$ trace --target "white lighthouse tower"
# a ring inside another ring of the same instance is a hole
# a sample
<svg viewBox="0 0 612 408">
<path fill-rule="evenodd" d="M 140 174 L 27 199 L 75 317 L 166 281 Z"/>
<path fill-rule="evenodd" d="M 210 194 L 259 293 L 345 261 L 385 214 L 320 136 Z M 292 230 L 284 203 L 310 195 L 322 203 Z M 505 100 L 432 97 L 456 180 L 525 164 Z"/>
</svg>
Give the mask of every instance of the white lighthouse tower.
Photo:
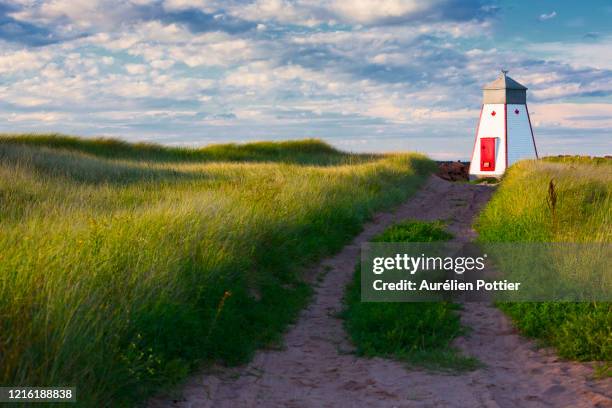
<svg viewBox="0 0 612 408">
<path fill-rule="evenodd" d="M 476 138 L 469 170 L 470 178 L 501 177 L 509 166 L 522 159 L 536 159 L 538 156 L 526 102 L 526 87 L 507 76 L 507 71 L 502 71 L 498 78 L 483 88 L 483 103 L 479 121 L 476 132 Z"/>
</svg>

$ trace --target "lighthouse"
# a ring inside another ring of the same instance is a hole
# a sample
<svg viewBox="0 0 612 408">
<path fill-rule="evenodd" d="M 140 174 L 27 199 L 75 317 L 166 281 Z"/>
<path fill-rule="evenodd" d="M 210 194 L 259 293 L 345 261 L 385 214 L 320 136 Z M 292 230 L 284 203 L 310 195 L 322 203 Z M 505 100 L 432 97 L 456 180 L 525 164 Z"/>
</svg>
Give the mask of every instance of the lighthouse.
<svg viewBox="0 0 612 408">
<path fill-rule="evenodd" d="M 476 131 L 476 137 L 469 170 L 470 178 L 501 177 L 509 166 L 522 159 L 537 159 L 538 155 L 526 101 L 526 94 L 527 88 L 506 75 L 508 71 L 502 71 L 498 78 L 483 88 L 483 103 L 479 120 Z"/>
</svg>

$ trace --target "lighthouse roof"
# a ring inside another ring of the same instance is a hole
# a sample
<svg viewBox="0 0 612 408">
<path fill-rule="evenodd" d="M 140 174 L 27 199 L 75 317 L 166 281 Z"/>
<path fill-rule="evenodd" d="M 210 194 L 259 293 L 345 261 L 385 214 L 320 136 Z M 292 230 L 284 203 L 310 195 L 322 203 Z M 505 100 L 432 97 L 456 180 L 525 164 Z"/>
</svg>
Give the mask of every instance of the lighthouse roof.
<svg viewBox="0 0 612 408">
<path fill-rule="evenodd" d="M 526 104 L 526 94 L 527 88 L 514 80 L 507 75 L 508 71 L 502 70 L 498 78 L 494 81 L 486 85 L 483 89 L 483 104 Z"/>
<path fill-rule="evenodd" d="M 527 90 L 527 88 L 510 77 L 507 74 L 508 71 L 503 71 L 502 71 L 496 80 L 486 85 L 483 89 L 488 90 L 508 89 L 521 90 Z"/>
</svg>

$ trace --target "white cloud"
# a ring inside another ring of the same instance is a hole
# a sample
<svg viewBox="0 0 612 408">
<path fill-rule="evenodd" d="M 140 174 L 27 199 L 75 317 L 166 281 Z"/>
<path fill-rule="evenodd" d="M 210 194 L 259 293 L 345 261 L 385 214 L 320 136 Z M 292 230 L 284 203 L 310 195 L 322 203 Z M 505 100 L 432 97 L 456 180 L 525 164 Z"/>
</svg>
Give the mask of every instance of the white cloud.
<svg viewBox="0 0 612 408">
<path fill-rule="evenodd" d="M 412 114 L 413 117 L 422 121 L 436 121 L 441 120 L 449 122 L 466 119 L 471 120 L 476 119 L 480 110 L 474 109 L 441 110 L 433 109 L 425 108 L 427 109 L 416 109 Z"/>
<path fill-rule="evenodd" d="M 126 71 L 130 74 L 135 75 L 141 75 L 146 73 L 147 71 L 147 66 L 142 64 L 126 64 L 125 67 Z"/>
<path fill-rule="evenodd" d="M 579 129 L 608 129 L 612 128 L 612 104 L 600 103 L 587 103 L 583 104 L 573 103 L 558 103 L 554 104 L 535 104 L 530 106 L 530 115 L 534 126 L 559 127 Z"/>
<path fill-rule="evenodd" d="M 104 110 L 106 111 L 92 113 L 91 117 L 101 120 L 126 121 L 142 118 L 168 119 L 183 118 L 194 118 L 198 113 L 197 111 L 189 110 L 123 110 L 119 111 L 113 110 Z"/>
<path fill-rule="evenodd" d="M 323 23 L 335 24 L 340 23 L 370 24 L 392 19 L 406 18 L 435 9 L 441 4 L 441 0 L 422 1 L 414 0 L 354 0 L 350 1 L 340 0 L 298 0 L 294 1 L 282 0 L 258 0 L 247 5 L 237 5 L 228 8 L 230 13 L 244 19 L 254 21 L 274 21 L 309 26 L 313 26 Z"/>
<path fill-rule="evenodd" d="M 207 33 L 186 44 L 182 44 L 165 47 L 168 57 L 177 61 L 185 64 L 190 67 L 211 66 L 225 66 L 242 61 L 247 60 L 253 56 L 253 52 L 254 44 L 247 40 L 243 39 L 233 39 L 226 35 L 219 33 Z"/>
<path fill-rule="evenodd" d="M 317 6 L 316 1 L 302 1 L 300 0 L 293 2 L 285 0 L 258 0 L 245 6 L 239 6 L 234 8 L 230 8 L 231 13 L 243 19 L 254 21 L 276 21 L 286 23 L 298 24 L 308 26 L 313 26 L 322 22 L 320 18 L 316 17 L 314 12 Z"/>
<path fill-rule="evenodd" d="M 353 83 L 349 77 L 338 73 L 317 71 L 297 65 L 287 65 L 277 66 L 269 61 L 257 61 L 237 68 L 226 75 L 223 81 L 223 86 L 236 93 L 236 88 L 243 88 L 238 93 L 245 92 L 261 97 L 272 96 L 278 93 L 289 91 L 300 95 L 304 98 L 314 98 L 321 97 L 336 98 L 350 93 L 354 90 Z"/>
<path fill-rule="evenodd" d="M 566 83 L 554 84 L 549 83 L 539 88 L 532 91 L 533 95 L 537 98 L 541 99 L 545 99 L 558 98 L 573 95 L 583 91 L 581 84 L 569 82 L 570 83 Z"/>
<path fill-rule="evenodd" d="M 330 2 L 330 9 L 336 13 L 341 18 L 346 21 L 361 23 L 370 23 L 385 19 L 405 17 L 417 13 L 422 12 L 438 5 L 439 1 L 427 1 L 427 2 L 415 0 L 355 0 L 351 1 L 335 0 Z"/>
<path fill-rule="evenodd" d="M 386 101 L 382 100 L 373 103 L 367 107 L 364 113 L 369 116 L 373 117 L 382 118 L 392 121 L 401 122 L 405 121 L 407 116 L 406 116 L 408 112 L 395 104 L 391 101 Z"/>
<path fill-rule="evenodd" d="M 2 114 L 0 117 L 9 122 L 44 122 L 48 123 L 53 122 L 58 122 L 67 118 L 69 114 L 58 112 L 30 112 L 26 113 L 16 113 Z"/>
<path fill-rule="evenodd" d="M 294 34 L 289 37 L 290 41 L 296 44 L 311 45 L 331 45 L 347 51 L 354 51 L 358 53 L 366 52 L 373 55 L 384 53 L 387 45 L 391 45 L 397 50 L 404 53 L 411 52 L 418 48 L 413 42 L 421 36 L 432 36 L 453 39 L 468 38 L 490 33 L 490 24 L 483 22 L 467 22 L 465 23 L 442 23 L 399 25 L 395 25 L 387 27 L 370 27 L 345 31 L 329 31 Z"/>
<path fill-rule="evenodd" d="M 130 31 L 112 34 L 102 33 L 83 40 L 82 44 L 93 44 L 114 52 L 126 52 L 133 56 L 141 57 L 157 69 L 167 69 L 176 63 L 181 62 L 192 68 L 208 66 L 224 66 L 249 60 L 256 54 L 256 43 L 247 38 L 240 38 L 218 31 L 198 34 L 191 32 L 184 27 L 176 24 L 163 24 L 159 22 L 148 22 L 136 26 Z"/>
<path fill-rule="evenodd" d="M 11 13 L 12 17 L 23 21 L 34 22 L 40 24 L 53 24 L 56 30 L 65 34 L 87 30 L 99 31 L 104 29 L 111 30 L 121 26 L 137 16 L 135 7 L 154 3 L 156 0 L 50 0 L 46 1 L 32 1 L 18 11 Z"/>
<path fill-rule="evenodd" d="M 547 14 L 542 14 L 537 18 L 541 21 L 544 21 L 552 19 L 556 17 L 557 15 L 556 11 L 553 11 Z"/>
<path fill-rule="evenodd" d="M 39 106 L 44 105 L 51 101 L 48 99 L 36 97 L 26 96 L 18 96 L 11 98 L 10 102 L 17 105 L 25 107 L 35 107 Z"/>
<path fill-rule="evenodd" d="M 175 63 L 175 61 L 168 59 L 157 59 L 159 60 L 155 60 L 151 61 L 151 66 L 154 68 L 164 70 L 171 68 Z"/>
<path fill-rule="evenodd" d="M 243 66 L 242 66 L 231 72 L 226 76 L 224 82 L 226 86 L 236 87 L 251 88 L 268 89 L 271 85 L 273 79 L 270 70 L 269 64 L 265 62 L 258 62 Z"/>
<path fill-rule="evenodd" d="M 530 72 L 526 73 L 521 73 L 521 82 L 531 85 L 529 87 L 541 85 L 544 87 L 561 80 L 562 78 L 560 74 L 556 72 Z"/>
<path fill-rule="evenodd" d="M 30 71 L 37 70 L 44 66 L 46 62 L 52 58 L 52 53 L 45 51 L 36 51 L 21 50 L 17 51 L 10 51 L 0 54 L 0 74 L 21 73 L 25 71 Z"/>
<path fill-rule="evenodd" d="M 595 42 L 553 42 L 531 43 L 526 46 L 527 50 L 541 58 L 546 58 L 566 63 L 575 67 L 587 67 L 612 70 L 612 58 L 610 58 L 609 53 L 612 48 L 612 36 L 605 36 Z"/>
<path fill-rule="evenodd" d="M 203 10 L 213 11 L 218 8 L 220 4 L 216 1 L 206 0 L 164 0 L 163 5 L 164 9 L 173 11 L 176 10 L 183 10 L 193 8 Z"/>
</svg>

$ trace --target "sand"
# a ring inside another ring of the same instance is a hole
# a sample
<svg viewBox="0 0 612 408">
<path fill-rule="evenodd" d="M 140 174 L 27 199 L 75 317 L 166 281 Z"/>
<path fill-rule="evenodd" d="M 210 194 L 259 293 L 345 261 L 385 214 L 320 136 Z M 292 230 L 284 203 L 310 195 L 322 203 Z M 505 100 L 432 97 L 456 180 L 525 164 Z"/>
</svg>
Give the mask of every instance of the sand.
<svg viewBox="0 0 612 408">
<path fill-rule="evenodd" d="M 317 272 L 326 275 L 315 287 L 315 294 L 312 302 L 286 334 L 284 347 L 279 350 L 261 350 L 248 365 L 235 368 L 215 367 L 190 378 L 176 397 L 161 396 L 149 401 L 149 407 L 373 407 L 612 407 L 612 379 L 593 380 L 593 365 L 566 361 L 557 358 L 552 350 L 538 349 L 534 343 L 520 336 L 503 313 L 486 303 L 465 303 L 461 321 L 472 329 L 469 335 L 456 340 L 456 344 L 465 354 L 475 356 L 485 365 L 474 371 L 452 375 L 412 368 L 403 363 L 387 359 L 359 357 L 352 353 L 353 348 L 336 313 L 341 311 L 344 288 L 351 280 L 355 264 L 359 258 L 361 245 L 393 223 L 405 219 L 446 220 L 459 241 L 472 240 L 476 235 L 471 226 L 474 217 L 490 197 L 493 190 L 491 186 L 448 182 L 433 176 L 415 196 L 391 213 L 381 213 L 365 226 L 363 232 L 340 252 L 317 266 Z"/>
</svg>

